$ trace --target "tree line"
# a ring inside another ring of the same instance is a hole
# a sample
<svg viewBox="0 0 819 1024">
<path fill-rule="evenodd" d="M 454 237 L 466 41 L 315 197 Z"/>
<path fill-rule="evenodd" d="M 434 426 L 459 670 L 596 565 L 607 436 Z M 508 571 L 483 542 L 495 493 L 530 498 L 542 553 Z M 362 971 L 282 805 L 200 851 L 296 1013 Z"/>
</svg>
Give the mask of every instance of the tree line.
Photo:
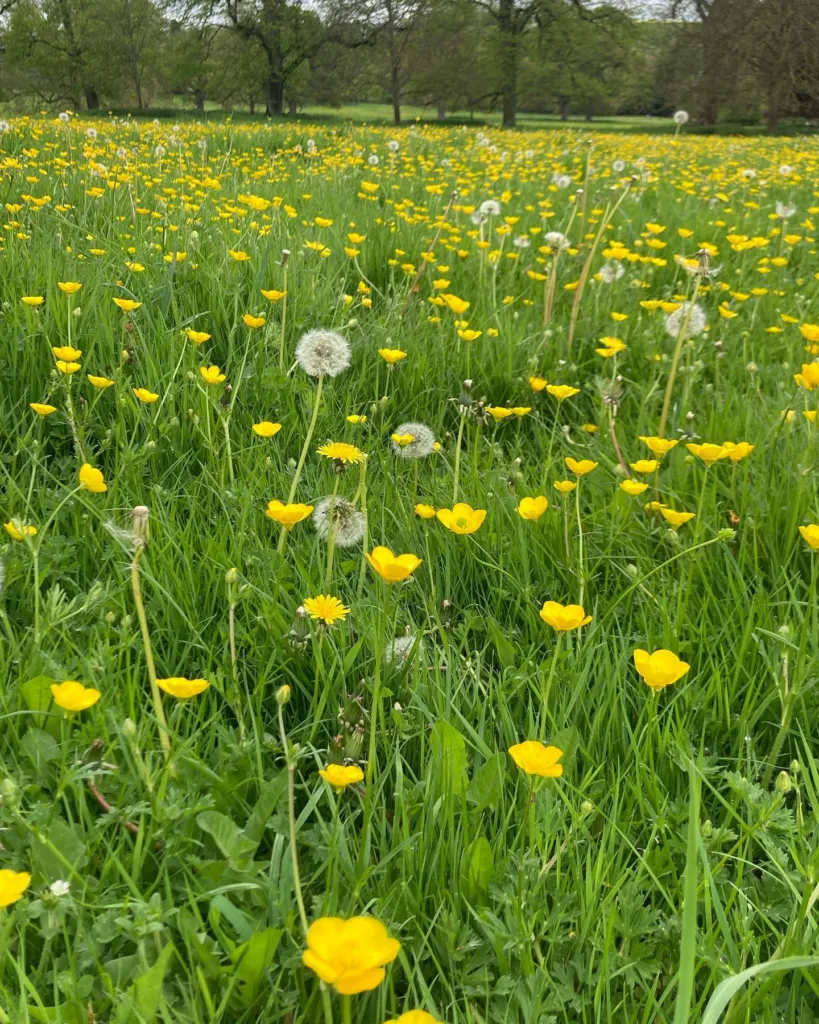
<svg viewBox="0 0 819 1024">
<path fill-rule="evenodd" d="M 621 0 L 0 0 L 0 101 L 22 110 L 68 104 L 72 109 L 151 108 L 180 96 L 201 112 L 208 103 L 276 116 L 296 113 L 304 106 L 368 101 L 389 102 L 398 124 L 405 104 L 428 106 L 442 119 L 453 111 L 475 114 L 500 109 L 505 126 L 514 126 L 521 110 L 591 118 L 613 114 L 665 115 L 684 106 L 696 122 L 713 126 L 724 120 L 753 123 L 764 117 L 773 132 L 783 119 L 819 119 L 819 0 L 658 0 L 652 10 Z"/>
</svg>

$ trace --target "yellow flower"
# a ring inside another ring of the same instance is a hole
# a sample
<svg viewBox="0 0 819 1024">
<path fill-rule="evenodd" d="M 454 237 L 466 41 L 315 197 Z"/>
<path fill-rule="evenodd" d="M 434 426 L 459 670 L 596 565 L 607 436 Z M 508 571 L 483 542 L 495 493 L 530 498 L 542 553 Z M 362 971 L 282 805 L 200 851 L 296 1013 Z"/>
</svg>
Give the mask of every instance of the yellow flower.
<svg viewBox="0 0 819 1024">
<path fill-rule="evenodd" d="M 721 318 L 726 319 L 733 319 L 739 315 L 737 312 L 730 309 L 723 304 L 718 305 L 718 312 Z"/>
<path fill-rule="evenodd" d="M 71 346 L 52 347 L 52 351 L 56 359 L 67 362 L 76 362 L 82 355 L 82 350 L 75 349 Z"/>
<path fill-rule="evenodd" d="M 354 425 L 361 425 L 367 422 L 368 417 L 366 415 L 356 414 L 351 414 L 346 417 L 346 421 Z"/>
<path fill-rule="evenodd" d="M 142 306 L 142 303 L 134 300 L 116 297 L 114 297 L 112 301 L 117 305 L 120 310 L 124 312 L 132 312 Z"/>
<path fill-rule="evenodd" d="M 336 620 L 343 621 L 350 612 L 350 608 L 344 605 L 338 598 L 328 595 L 319 595 L 319 596 L 305 600 L 303 605 L 309 616 L 327 626 L 331 626 Z"/>
<path fill-rule="evenodd" d="M 639 674 L 650 688 L 656 692 L 665 687 L 673 684 L 689 671 L 690 665 L 680 660 L 678 656 L 669 650 L 663 649 L 655 651 L 651 654 L 641 649 L 636 649 L 633 654 L 635 666 Z"/>
<path fill-rule="evenodd" d="M 572 492 L 577 487 L 577 483 L 575 481 L 563 480 L 561 481 L 555 481 L 553 485 L 561 494 L 566 495 Z"/>
<path fill-rule="evenodd" d="M 222 383 L 227 377 L 216 364 L 209 366 L 200 366 L 200 374 L 204 382 L 209 385 L 216 385 Z"/>
<path fill-rule="evenodd" d="M 813 362 L 809 364 L 802 364 L 802 373 L 794 375 L 794 379 L 798 386 L 807 390 L 812 390 L 819 387 L 819 362 Z"/>
<path fill-rule="evenodd" d="M 391 436 L 391 440 L 400 447 L 405 447 L 412 443 L 415 439 L 415 435 L 408 433 L 393 433 Z"/>
<path fill-rule="evenodd" d="M 341 995 L 352 995 L 377 988 L 387 976 L 384 967 L 395 959 L 400 951 L 400 942 L 389 937 L 385 927 L 373 918 L 360 916 L 347 919 L 326 916 L 312 923 L 307 934 L 307 947 L 302 956 L 304 965 L 314 971 L 325 984 L 332 985 Z"/>
<path fill-rule="evenodd" d="M 402 1014 L 399 1018 L 385 1022 L 385 1024 L 442 1024 L 437 1019 L 425 1011 L 415 1009 Z"/>
<path fill-rule="evenodd" d="M 229 254 L 235 261 L 240 262 L 246 261 L 250 259 L 249 255 L 245 251 L 239 250 L 229 250 Z"/>
<path fill-rule="evenodd" d="M 752 452 L 755 446 L 747 442 L 743 442 L 735 443 L 727 441 L 722 444 L 723 448 L 727 450 L 729 459 L 735 463 L 740 461 Z"/>
<path fill-rule="evenodd" d="M 544 513 L 548 507 L 548 499 L 544 496 L 538 496 L 536 497 L 523 497 L 516 509 L 521 518 L 525 520 L 534 521 L 540 518 Z"/>
<path fill-rule="evenodd" d="M 656 471 L 659 465 L 658 460 L 649 460 L 641 459 L 629 464 L 631 469 L 635 472 L 641 474 L 650 474 Z"/>
<path fill-rule="evenodd" d="M 200 694 L 210 686 L 209 681 L 201 678 L 193 679 L 188 679 L 184 677 L 172 677 L 164 679 L 157 679 L 157 686 L 166 693 L 178 699 L 186 699 Z"/>
<path fill-rule="evenodd" d="M 384 582 L 391 583 L 402 581 L 408 578 L 420 565 L 422 560 L 413 554 L 394 555 L 388 547 L 376 546 L 371 553 L 366 553 L 366 558 L 371 566 Z"/>
<path fill-rule="evenodd" d="M 133 388 L 132 391 L 134 395 L 141 403 L 148 404 L 158 401 L 159 395 L 148 390 L 148 389 L 140 387 L 141 388 Z"/>
<path fill-rule="evenodd" d="M 547 380 L 538 376 L 531 376 L 528 378 L 531 389 L 536 392 L 540 392 L 546 388 L 548 384 Z"/>
<path fill-rule="evenodd" d="M 654 436 L 640 436 L 639 439 L 645 443 L 655 455 L 662 457 L 679 443 L 678 440 L 670 440 Z"/>
<path fill-rule="evenodd" d="M 279 301 L 287 294 L 286 291 L 281 291 L 274 289 L 266 290 L 261 288 L 261 293 L 265 298 L 274 303 Z"/>
<path fill-rule="evenodd" d="M 189 340 L 198 345 L 199 345 L 209 340 L 213 336 L 206 332 L 197 331 L 191 328 L 186 328 L 185 332 Z"/>
<path fill-rule="evenodd" d="M 582 605 L 571 604 L 566 606 L 554 601 L 546 601 L 539 613 L 542 620 L 558 631 L 569 631 L 583 626 L 591 622 L 592 616 L 586 614 Z"/>
<path fill-rule="evenodd" d="M 801 325 L 800 326 L 800 331 L 803 337 L 808 341 L 812 343 L 819 342 L 819 324 L 812 324 L 806 323 Z"/>
<path fill-rule="evenodd" d="M 511 411 L 516 416 L 519 418 L 529 414 L 531 411 L 531 407 L 513 407 Z"/>
<path fill-rule="evenodd" d="M 344 442 L 332 442 L 324 445 L 317 449 L 317 453 L 329 459 L 335 460 L 344 464 L 357 464 L 362 462 L 366 459 L 366 455 L 355 446 Z"/>
<path fill-rule="evenodd" d="M 40 305 L 44 302 L 44 296 L 22 296 L 21 301 L 25 304 L 31 307 L 36 307 Z"/>
<path fill-rule="evenodd" d="M 81 289 L 82 284 L 78 282 L 57 282 L 58 288 L 64 293 L 69 296 L 73 295 Z"/>
<path fill-rule="evenodd" d="M 44 403 L 30 403 L 30 408 L 39 415 L 45 417 L 52 414 L 53 412 L 57 411 L 57 407 Z"/>
<path fill-rule="evenodd" d="M 571 457 L 566 457 L 564 460 L 567 468 L 577 476 L 583 476 L 593 471 L 599 464 L 591 460 L 585 459 L 578 461 Z"/>
<path fill-rule="evenodd" d="M 624 492 L 630 496 L 638 496 L 644 492 L 648 487 L 649 485 L 645 483 L 629 479 L 627 479 L 620 483 L 620 487 Z"/>
<path fill-rule="evenodd" d="M 420 503 L 415 505 L 415 512 L 421 519 L 431 519 L 436 517 L 436 510 L 433 506 L 426 504 Z"/>
<path fill-rule="evenodd" d="M 364 779 L 364 774 L 360 767 L 353 765 L 348 766 L 336 764 L 328 764 L 326 769 L 319 770 L 318 774 L 327 782 L 338 790 L 342 790 L 348 786 L 359 783 Z"/>
<path fill-rule="evenodd" d="M 687 512 L 680 512 L 669 508 L 661 507 L 659 510 L 666 521 L 675 529 L 677 529 L 695 517 L 695 513 Z"/>
<path fill-rule="evenodd" d="M 378 353 L 389 365 L 393 365 L 407 357 L 407 353 L 398 349 L 379 348 Z"/>
<path fill-rule="evenodd" d="M 296 524 L 307 518 L 314 510 L 314 506 L 303 504 L 285 504 L 278 500 L 272 500 L 268 504 L 265 514 L 272 520 L 282 525 L 287 529 L 291 529 Z"/>
<path fill-rule="evenodd" d="M 487 515 L 486 510 L 474 509 L 466 503 L 456 503 L 451 510 L 446 508 L 439 509 L 436 513 L 438 520 L 448 529 L 457 534 L 471 534 L 478 530 Z"/>
<path fill-rule="evenodd" d="M 555 385 L 549 384 L 545 386 L 549 394 L 561 401 L 578 394 L 580 389 L 565 385 Z"/>
<path fill-rule="evenodd" d="M 478 339 L 482 335 L 482 331 L 470 329 L 459 329 L 457 332 L 460 338 L 467 342 L 471 342 Z"/>
<path fill-rule="evenodd" d="M 254 433 L 263 438 L 272 438 L 281 430 L 281 424 L 268 421 L 262 421 L 251 426 Z"/>
<path fill-rule="evenodd" d="M 612 320 L 616 322 L 620 322 L 624 321 L 628 319 L 628 315 L 620 312 L 611 312 L 610 315 Z"/>
<path fill-rule="evenodd" d="M 486 409 L 487 413 L 492 416 L 495 422 L 499 422 L 514 415 L 512 409 L 504 407 L 500 407 L 488 406 Z"/>
<path fill-rule="evenodd" d="M 36 527 L 32 525 L 26 525 L 17 520 L 10 520 L 3 525 L 9 536 L 16 541 L 22 541 L 27 538 L 34 537 L 38 532 Z"/>
<path fill-rule="evenodd" d="M 79 472 L 79 486 L 83 489 L 87 490 L 92 493 L 102 493 L 107 491 L 108 487 L 104 480 L 103 473 L 86 462 L 81 468 Z"/>
<path fill-rule="evenodd" d="M 63 360 L 57 360 L 55 365 L 60 372 L 67 375 L 73 374 L 81 369 L 81 364 L 76 362 L 67 362 Z"/>
<path fill-rule="evenodd" d="M 267 318 L 254 316 L 248 313 L 244 313 L 242 318 L 247 327 L 254 329 L 261 327 L 265 324 Z"/>
<path fill-rule="evenodd" d="M 451 311 L 457 315 L 461 315 L 469 308 L 470 303 L 451 293 L 441 293 L 441 297 Z"/>
<path fill-rule="evenodd" d="M 553 778 L 563 776 L 563 766 L 558 763 L 564 752 L 555 746 L 545 746 L 542 742 L 534 740 L 528 740 L 512 746 L 507 750 L 517 766 L 527 774 Z"/>
<path fill-rule="evenodd" d="M 813 550 L 819 551 L 819 525 L 815 524 L 807 524 L 809 525 L 799 527 L 799 531 L 802 537 Z"/>
<path fill-rule="evenodd" d="M 689 443 L 685 446 L 690 452 L 702 460 L 706 465 L 710 465 L 717 461 L 728 457 L 730 452 L 721 445 L 710 443 L 699 444 Z"/>
<path fill-rule="evenodd" d="M 0 872 L 0 908 L 4 908 L 19 900 L 30 884 L 31 876 L 28 872 L 18 872 L 3 868 Z"/>
<path fill-rule="evenodd" d="M 101 696 L 101 692 L 93 688 L 87 687 L 77 681 L 66 681 L 61 683 L 53 683 L 50 688 L 54 701 L 62 710 L 74 713 L 88 709 L 98 702 Z"/>
</svg>

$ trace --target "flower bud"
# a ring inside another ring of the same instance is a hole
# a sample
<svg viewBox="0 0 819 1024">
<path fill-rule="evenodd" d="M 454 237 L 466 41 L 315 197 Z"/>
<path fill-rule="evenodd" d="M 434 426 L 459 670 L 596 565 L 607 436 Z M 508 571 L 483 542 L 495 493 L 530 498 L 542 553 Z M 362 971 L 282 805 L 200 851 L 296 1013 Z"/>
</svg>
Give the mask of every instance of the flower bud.
<svg viewBox="0 0 819 1024">
<path fill-rule="evenodd" d="M 720 529 L 717 533 L 717 539 L 723 542 L 733 542 L 736 536 L 736 531 L 727 527 Z"/>
<path fill-rule="evenodd" d="M 291 687 L 286 684 L 280 687 L 276 692 L 275 698 L 278 705 L 283 706 L 289 702 L 291 695 Z"/>
<path fill-rule="evenodd" d="M 134 543 L 137 547 L 147 545 L 149 538 L 149 510 L 147 506 L 139 505 L 132 509 L 131 518 L 132 516 L 131 530 Z"/>
<path fill-rule="evenodd" d="M 793 787 L 792 781 L 787 771 L 783 770 L 778 774 L 775 785 L 778 792 L 783 795 L 789 793 Z"/>
<path fill-rule="evenodd" d="M 121 725 L 123 735 L 130 739 L 135 737 L 137 733 L 137 727 L 135 722 L 130 718 L 126 718 Z"/>
<path fill-rule="evenodd" d="M 238 571 L 235 567 L 231 567 L 225 574 L 225 582 L 229 585 L 235 584 L 238 579 Z"/>
</svg>

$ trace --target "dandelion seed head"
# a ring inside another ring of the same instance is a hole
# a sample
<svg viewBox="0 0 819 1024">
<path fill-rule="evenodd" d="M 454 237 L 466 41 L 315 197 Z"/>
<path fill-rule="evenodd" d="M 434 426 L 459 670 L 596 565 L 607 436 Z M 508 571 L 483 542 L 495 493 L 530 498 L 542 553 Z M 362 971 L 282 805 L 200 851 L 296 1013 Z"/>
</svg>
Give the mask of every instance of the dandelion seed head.
<svg viewBox="0 0 819 1024">
<path fill-rule="evenodd" d="M 403 445 L 392 442 L 393 451 L 400 457 L 406 459 L 414 459 L 426 457 L 431 454 L 434 448 L 435 440 L 434 434 L 428 426 L 417 422 L 405 422 L 398 426 L 394 432 L 397 435 L 412 435 L 413 440 L 407 444 Z"/>
<path fill-rule="evenodd" d="M 674 123 L 680 126 L 685 125 L 689 120 L 689 115 L 687 111 L 681 109 L 675 112 L 673 116 Z"/>
<path fill-rule="evenodd" d="M 481 203 L 479 211 L 487 217 L 500 215 L 501 211 L 501 205 L 497 200 L 489 199 Z"/>
<path fill-rule="evenodd" d="M 301 367 L 309 376 L 318 377 L 322 376 L 335 377 L 349 367 L 351 360 L 351 351 L 348 342 L 338 333 L 322 329 L 317 329 L 308 332 L 301 337 L 296 348 L 296 359 Z"/>
<path fill-rule="evenodd" d="M 702 333 L 706 326 L 706 315 L 700 304 L 694 304 L 689 313 L 690 302 L 685 302 L 676 310 L 666 317 L 665 326 L 666 333 L 674 338 L 678 337 L 684 322 L 687 318 L 686 338 L 695 337 Z"/>
<path fill-rule="evenodd" d="M 323 539 L 328 539 L 331 520 L 331 505 L 333 526 L 335 533 L 335 546 L 342 548 L 353 547 L 362 540 L 364 532 L 364 517 L 358 507 L 347 500 L 337 497 L 328 496 L 317 502 L 312 518 L 317 534 Z"/>
</svg>

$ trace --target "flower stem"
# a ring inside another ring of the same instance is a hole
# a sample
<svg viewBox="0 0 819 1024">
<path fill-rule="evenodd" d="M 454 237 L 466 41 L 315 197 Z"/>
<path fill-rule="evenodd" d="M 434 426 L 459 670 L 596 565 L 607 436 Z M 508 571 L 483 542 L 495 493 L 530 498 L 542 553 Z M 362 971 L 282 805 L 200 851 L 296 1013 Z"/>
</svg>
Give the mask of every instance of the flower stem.
<svg viewBox="0 0 819 1024">
<path fill-rule="evenodd" d="M 287 289 L 288 267 L 286 261 L 283 268 L 283 283 L 282 310 L 282 314 L 280 336 L 280 356 L 279 365 L 280 371 L 284 372 L 285 366 L 285 337 L 287 306 Z"/>
<path fill-rule="evenodd" d="M 295 778 L 296 762 L 285 731 L 283 715 L 283 704 L 278 704 L 278 720 L 280 736 L 287 764 L 288 774 L 288 812 L 293 880 L 294 888 L 301 924 L 306 937 L 309 926 L 303 899 L 298 859 L 296 836 L 295 801 Z"/>
<path fill-rule="evenodd" d="M 663 403 L 661 418 L 658 433 L 658 437 L 664 437 L 673 389 L 679 363 L 683 342 L 685 338 L 699 291 L 700 279 L 696 277 L 692 296 L 688 301 L 688 305 L 677 337 Z"/>
<path fill-rule="evenodd" d="M 458 500 L 461 449 L 465 420 L 465 411 L 461 413 L 456 445 L 454 471 L 453 506 Z"/>
<path fill-rule="evenodd" d="M 160 693 L 157 683 L 157 677 L 145 610 L 142 595 L 139 570 L 139 563 L 144 551 L 144 546 L 140 545 L 135 552 L 131 565 L 131 582 L 135 605 L 142 635 L 143 645 L 151 689 L 152 699 L 160 733 L 160 744 L 166 759 L 170 756 L 171 741 Z"/>
<path fill-rule="evenodd" d="M 312 416 L 291 485 L 287 501 L 288 504 L 292 503 L 297 491 L 299 482 L 315 428 L 323 390 L 323 375 L 319 375 L 318 383 L 314 398 Z M 287 533 L 286 527 L 282 527 L 282 531 L 277 551 L 281 555 L 284 549 Z"/>
</svg>

